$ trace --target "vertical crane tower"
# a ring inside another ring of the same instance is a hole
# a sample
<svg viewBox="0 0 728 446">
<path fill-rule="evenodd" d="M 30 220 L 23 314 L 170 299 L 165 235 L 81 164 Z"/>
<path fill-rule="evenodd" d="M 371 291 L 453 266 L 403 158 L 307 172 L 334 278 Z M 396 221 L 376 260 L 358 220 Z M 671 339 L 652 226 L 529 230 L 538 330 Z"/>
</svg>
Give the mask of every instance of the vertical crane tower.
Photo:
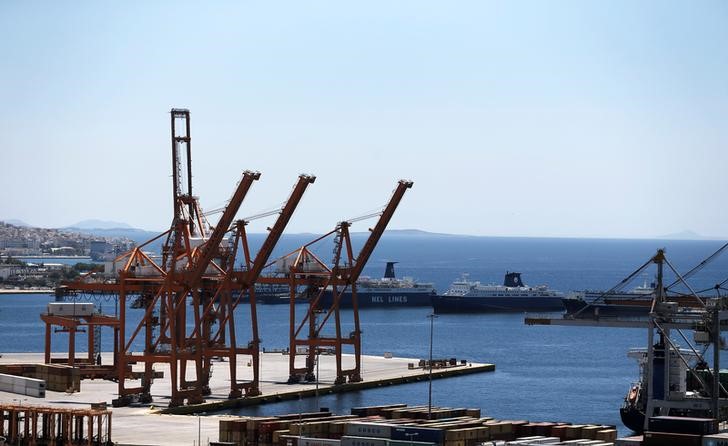
<svg viewBox="0 0 728 446">
<path fill-rule="evenodd" d="M 262 176 L 259 172 L 245 171 L 214 228 L 208 223 L 197 198 L 193 193 L 190 126 L 190 112 L 186 109 L 171 109 L 173 219 L 168 230 L 116 258 L 113 263 L 114 280 L 91 273 L 61 287 L 67 293 L 111 294 L 118 296 L 119 314 L 117 318 L 105 317 L 100 321 L 114 329 L 114 362 L 108 377 L 118 382 L 118 398 L 112 402 L 116 405 L 151 401 L 151 387 L 157 374 L 152 366 L 157 363 L 167 363 L 171 380 L 169 407 L 202 402 L 209 393 L 213 357 L 228 359 L 230 378 L 229 398 L 260 395 L 260 344 L 254 284 L 259 283 L 285 283 L 291 286 L 291 347 L 290 374 L 292 381 L 302 374 L 312 379 L 314 353 L 324 345 L 336 350 L 337 384 L 361 380 L 361 335 L 356 297 L 356 281 L 382 235 L 405 191 L 413 185 L 411 181 L 400 181 L 392 197 L 379 216 L 378 221 L 358 255 L 354 255 L 348 228 L 357 219 L 338 223 L 335 229 L 297 250 L 286 278 L 273 278 L 262 275 L 263 270 L 280 260 L 268 261 L 307 188 L 316 178 L 311 175 L 300 175 L 288 199 L 279 209 L 243 220 L 234 219 L 251 186 Z M 317 307 L 318 297 L 312 300 L 305 320 L 297 326 L 293 309 L 297 288 L 301 284 L 320 294 L 328 286 L 333 286 L 335 300 L 320 325 L 312 315 L 324 311 Z M 245 227 L 255 218 L 278 215 L 257 253 L 252 256 Z M 241 303 L 244 295 L 250 298 L 250 322 L 252 339 L 240 346 L 236 338 L 235 311 Z M 354 296 L 354 331 L 346 337 L 341 332 L 339 302 L 342 291 L 350 287 Z M 307 250 L 310 245 L 330 235 L 336 236 L 333 265 L 329 267 Z M 252 365 L 252 378 L 241 381 L 236 375 L 239 355 L 250 356 Z M 353 345 L 356 366 L 351 370 L 342 370 L 343 345 Z M 319 336 L 330 315 L 334 316 L 336 336 L 327 338 Z M 309 346 L 304 369 L 296 367 L 296 346 Z M 43 314 L 48 339 L 51 324 L 76 324 Z M 158 241 L 162 242 L 160 259 L 146 251 Z M 142 317 L 129 317 L 130 305 L 143 311 Z M 308 324 L 308 339 L 302 339 L 300 335 L 304 324 Z M 132 372 L 132 364 L 142 364 L 143 372 Z M 50 362 L 50 343 L 46 340 L 46 362 Z M 67 363 L 75 363 L 72 351 Z"/>
</svg>

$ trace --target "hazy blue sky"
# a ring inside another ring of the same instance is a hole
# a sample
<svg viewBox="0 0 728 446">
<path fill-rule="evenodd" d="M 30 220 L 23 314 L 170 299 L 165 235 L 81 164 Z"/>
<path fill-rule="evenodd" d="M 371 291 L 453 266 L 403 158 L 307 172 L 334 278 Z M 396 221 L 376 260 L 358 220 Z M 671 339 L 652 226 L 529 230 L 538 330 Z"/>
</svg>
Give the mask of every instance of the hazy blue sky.
<svg viewBox="0 0 728 446">
<path fill-rule="evenodd" d="M 439 2 L 414 1 L 318 2 L 43 2 L 3 1 L 0 7 L 0 218 L 17 218 L 39 226 L 63 226 L 88 218 L 120 221 L 148 229 L 168 228 L 171 211 L 169 108 L 184 107 L 191 109 L 195 187 L 205 209 L 215 208 L 227 201 L 243 169 L 263 172 L 238 216 L 250 215 L 282 203 L 300 172 L 318 175 L 288 228 L 294 232 L 322 232 L 339 220 L 361 215 L 385 203 L 399 178 L 414 180 L 390 227 L 482 235 L 650 237 L 689 229 L 705 235 L 728 236 L 728 213 L 724 204 L 728 177 L 728 2 L 625 1 Z"/>
</svg>

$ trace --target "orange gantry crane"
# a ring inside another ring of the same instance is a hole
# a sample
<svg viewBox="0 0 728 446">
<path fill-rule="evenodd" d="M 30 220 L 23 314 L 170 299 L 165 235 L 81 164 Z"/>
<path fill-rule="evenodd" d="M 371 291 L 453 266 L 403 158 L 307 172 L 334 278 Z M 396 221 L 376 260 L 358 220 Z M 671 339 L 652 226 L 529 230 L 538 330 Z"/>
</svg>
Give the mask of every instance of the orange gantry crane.
<svg viewBox="0 0 728 446">
<path fill-rule="evenodd" d="M 205 335 L 203 339 L 207 340 L 204 352 L 205 367 L 203 369 L 205 385 L 209 382 L 210 361 L 213 357 L 227 358 L 229 362 L 231 387 L 230 398 L 242 396 L 243 390 L 248 397 L 260 394 L 259 380 L 260 340 L 258 330 L 255 290 L 254 286 L 308 186 L 315 182 L 315 176 L 301 174 L 288 199 L 280 210 L 273 211 L 278 217 L 258 251 L 254 259 L 251 259 L 250 251 L 245 228 L 250 220 L 272 214 L 267 213 L 244 220 L 238 220 L 235 225 L 233 246 L 225 263 L 227 267 L 224 278 L 217 289 L 215 296 L 206 303 L 200 325 Z M 237 347 L 236 340 L 234 311 L 244 295 L 249 295 L 252 333 L 252 338 L 246 347 Z M 253 380 L 247 383 L 237 382 L 236 359 L 239 354 L 250 355 L 252 364 Z M 243 268 L 239 270 L 234 269 L 237 252 L 242 252 L 244 256 Z M 214 320 L 217 324 L 209 324 Z"/>
<path fill-rule="evenodd" d="M 349 228 L 357 219 L 341 222 L 331 231 L 281 259 L 269 260 L 307 187 L 315 181 L 314 175 L 300 175 L 288 199 L 280 209 L 241 220 L 234 218 L 253 184 L 261 177 L 259 172 L 245 171 L 216 225 L 211 226 L 192 192 L 190 114 L 187 109 L 171 109 L 173 188 L 173 220 L 168 230 L 115 259 L 112 270 L 104 276 L 92 273 L 61 287 L 65 293 L 110 294 L 118 296 L 119 318 L 105 317 L 102 322 L 114 328 L 114 378 L 118 383 L 118 396 L 113 405 L 124 405 L 136 400 L 151 402 L 151 387 L 155 377 L 154 363 L 168 364 L 171 382 L 170 407 L 201 402 L 210 392 L 212 361 L 216 358 L 228 361 L 230 372 L 230 398 L 259 395 L 260 343 L 256 308 L 255 283 L 283 283 L 290 287 L 290 382 L 314 379 L 313 368 L 321 348 L 334 349 L 336 356 L 337 384 L 361 381 L 361 335 L 356 294 L 356 282 L 406 191 L 413 185 L 411 181 L 400 181 L 388 203 L 381 212 L 365 217 L 380 217 L 358 254 L 354 254 Z M 277 219 L 255 256 L 251 254 L 245 227 L 253 220 L 277 214 Z M 241 346 L 236 338 L 235 311 L 245 297 L 249 297 L 251 339 Z M 354 330 L 346 335 L 342 334 L 339 304 L 342 294 L 350 288 L 352 294 Z M 335 247 L 332 267 L 327 266 L 308 249 L 311 245 L 332 235 Z M 297 291 L 305 287 L 310 298 L 306 315 L 300 323 L 296 322 L 295 308 Z M 240 381 L 237 374 L 238 355 L 249 355 L 252 363 L 252 379 Z M 345 346 L 354 347 L 354 369 L 343 370 L 342 355 Z M 286 273 L 281 277 L 261 276 L 262 270 L 273 265 L 282 265 Z M 46 338 L 50 338 L 50 324 L 70 324 L 76 329 L 76 322 L 47 316 Z M 319 308 L 320 297 L 328 290 L 333 293 L 333 302 L 329 309 Z M 333 315 L 335 335 L 324 336 L 322 330 Z M 161 242 L 161 257 L 146 252 Z M 128 306 L 143 310 L 141 318 L 129 314 Z M 143 363 L 143 372 L 132 373 L 131 365 Z M 50 342 L 46 340 L 46 361 L 50 362 Z M 303 353 L 306 365 L 301 367 L 296 360 Z"/>
<path fill-rule="evenodd" d="M 277 260 L 284 268 L 284 278 L 265 278 L 261 280 L 271 283 L 288 283 L 290 290 L 290 307 L 289 382 L 312 381 L 317 379 L 313 369 L 320 351 L 332 348 L 336 358 L 336 384 L 361 381 L 361 335 L 356 282 L 385 230 L 407 189 L 412 187 L 413 181 L 400 180 L 390 200 L 381 212 L 341 222 L 331 231 L 312 241 L 295 251 Z M 354 253 L 349 228 L 353 222 L 376 216 L 380 217 L 358 254 Z M 342 295 L 348 288 L 351 293 L 354 330 L 347 334 L 342 333 L 340 302 Z M 311 245 L 334 235 L 334 251 L 332 266 L 328 266 L 309 249 Z M 309 303 L 307 312 L 300 322 L 296 321 L 295 308 L 299 287 L 304 287 Z M 346 370 L 342 367 L 342 356 L 346 345 L 352 346 L 354 351 L 354 368 Z M 332 302 L 329 308 L 322 308 L 319 303 L 324 292 L 332 292 Z M 334 320 L 334 335 L 324 336 L 323 331 L 332 315 Z M 303 355 L 306 359 L 302 366 L 296 362 L 297 357 Z"/>
<path fill-rule="evenodd" d="M 251 261 L 245 230 L 246 221 L 237 221 L 234 225 L 235 241 L 231 247 L 226 239 L 236 214 L 253 183 L 261 177 L 259 172 L 245 171 L 214 229 L 206 222 L 197 197 L 192 196 L 191 149 L 189 110 L 172 109 L 171 115 L 173 174 L 173 220 L 169 230 L 115 259 L 115 280 L 100 280 L 91 275 L 64 286 L 65 292 L 102 293 L 117 294 L 119 299 L 119 322 L 115 332 L 114 365 L 117 371 L 119 398 L 113 403 L 124 406 L 134 400 L 151 401 L 151 386 L 155 376 L 153 367 L 154 363 L 168 363 L 171 382 L 170 406 L 201 402 L 208 392 L 212 357 L 229 357 L 231 370 L 230 397 L 259 394 L 258 368 L 254 367 L 254 378 L 245 384 L 238 381 L 235 368 L 237 354 L 250 354 L 254 363 L 258 363 L 258 333 L 253 285 L 299 202 L 307 186 L 316 180 L 313 176 L 301 175 L 289 199 L 278 212 L 279 216 L 255 259 Z M 253 338 L 244 349 L 236 345 L 233 311 L 245 293 L 251 296 L 251 321 Z M 140 385 L 129 385 L 130 365 L 142 362 L 144 369 Z M 130 324 L 127 305 L 132 302 L 145 311 L 138 323 Z M 153 243 L 164 238 L 161 260 L 145 252 Z M 235 272 L 235 258 L 241 244 L 246 258 L 245 269 Z M 188 328 L 188 309 L 193 311 L 192 326 Z M 142 340 L 143 352 L 135 352 L 134 347 Z M 195 370 L 187 373 L 190 366 Z"/>
</svg>

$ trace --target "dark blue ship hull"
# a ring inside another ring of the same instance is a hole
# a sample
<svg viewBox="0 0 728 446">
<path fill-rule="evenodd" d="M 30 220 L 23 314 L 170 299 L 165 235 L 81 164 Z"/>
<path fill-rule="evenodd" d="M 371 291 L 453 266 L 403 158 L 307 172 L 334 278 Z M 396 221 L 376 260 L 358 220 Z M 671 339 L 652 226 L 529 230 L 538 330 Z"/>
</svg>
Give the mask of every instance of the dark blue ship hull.
<svg viewBox="0 0 728 446">
<path fill-rule="evenodd" d="M 435 294 L 431 292 L 393 292 L 387 293 L 364 291 L 357 291 L 358 308 L 379 307 L 402 307 L 425 306 L 431 306 Z M 318 305 L 323 308 L 330 307 L 333 299 L 331 291 L 327 290 L 322 295 Z M 352 308 L 352 293 L 349 291 L 343 293 L 340 302 L 340 308 Z"/>
<path fill-rule="evenodd" d="M 447 296 L 436 296 L 433 300 L 433 306 L 435 314 L 450 313 L 468 313 L 475 312 L 486 313 L 509 312 L 539 312 L 563 311 L 563 305 L 560 297 L 532 297 L 524 298 L 502 297 L 469 297 Z"/>
</svg>

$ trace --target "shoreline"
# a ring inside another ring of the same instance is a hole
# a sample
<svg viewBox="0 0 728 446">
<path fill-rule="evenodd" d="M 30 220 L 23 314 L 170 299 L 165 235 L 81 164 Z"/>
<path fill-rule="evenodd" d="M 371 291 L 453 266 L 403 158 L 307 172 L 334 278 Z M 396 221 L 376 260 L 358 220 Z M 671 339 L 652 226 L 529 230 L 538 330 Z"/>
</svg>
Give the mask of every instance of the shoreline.
<svg viewBox="0 0 728 446">
<path fill-rule="evenodd" d="M 55 289 L 0 289 L 0 295 L 13 294 L 44 294 L 55 295 Z"/>
<path fill-rule="evenodd" d="M 87 260 L 91 260 L 91 256 L 74 256 L 52 255 L 38 255 L 16 256 L 4 256 L 2 257 L 11 257 L 19 259 L 72 259 Z"/>
</svg>

